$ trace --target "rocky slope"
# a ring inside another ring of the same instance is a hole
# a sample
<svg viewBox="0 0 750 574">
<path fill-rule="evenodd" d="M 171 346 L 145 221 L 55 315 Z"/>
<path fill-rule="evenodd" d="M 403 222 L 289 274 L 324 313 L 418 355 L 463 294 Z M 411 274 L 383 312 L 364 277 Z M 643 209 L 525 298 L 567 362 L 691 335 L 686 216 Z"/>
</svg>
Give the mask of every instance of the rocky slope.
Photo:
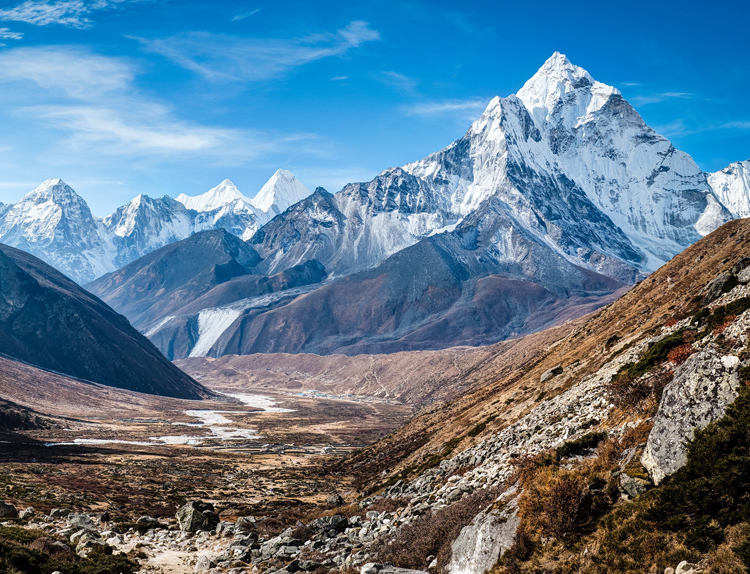
<svg viewBox="0 0 750 574">
<path fill-rule="evenodd" d="M 337 480 L 353 477 L 358 493 L 349 493 L 346 501 L 334 495 L 316 508 L 303 506 L 239 517 L 220 510 L 220 499 L 207 503 L 195 500 L 177 510 L 176 519 L 156 520 L 145 517 L 125 528 L 78 517 L 29 515 L 24 519 L 33 527 L 61 537 L 81 555 L 94 556 L 108 544 L 118 555 L 134 557 L 138 543 L 147 552 L 138 559 L 156 569 L 170 557 L 179 557 L 183 571 L 248 572 L 352 571 L 401 574 L 399 567 L 437 574 L 532 573 L 540 569 L 598 574 L 654 572 L 741 572 L 746 566 L 747 516 L 745 512 L 750 451 L 750 394 L 745 386 L 750 358 L 750 221 L 732 221 L 691 247 L 607 308 L 555 335 L 530 334 L 509 368 L 495 372 L 495 363 L 484 363 L 491 373 L 481 387 L 447 404 L 434 406 L 391 435 L 329 468 Z"/>
<path fill-rule="evenodd" d="M 203 387 L 166 360 L 148 340 L 131 326 L 125 318 L 51 267 L 29 254 L 0 244 L 0 266 L 2 282 L 2 298 L 0 302 L 0 351 L 6 357 L 84 380 L 146 393 L 185 398 L 199 398 L 207 393 Z"/>
</svg>

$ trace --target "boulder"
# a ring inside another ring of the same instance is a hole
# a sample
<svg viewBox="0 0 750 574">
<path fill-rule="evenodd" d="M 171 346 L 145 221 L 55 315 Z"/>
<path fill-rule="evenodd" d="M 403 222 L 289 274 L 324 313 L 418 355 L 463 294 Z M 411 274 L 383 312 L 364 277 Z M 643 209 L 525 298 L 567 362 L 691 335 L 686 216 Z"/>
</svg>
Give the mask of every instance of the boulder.
<svg viewBox="0 0 750 574">
<path fill-rule="evenodd" d="M 703 290 L 703 296 L 702 303 L 704 307 L 717 299 L 724 293 L 729 291 L 738 284 L 738 277 L 731 271 L 726 271 L 721 273 L 709 283 L 706 286 Z"/>
<path fill-rule="evenodd" d="M 517 498 L 518 494 L 517 487 L 512 487 L 499 500 L 499 507 L 490 509 L 479 514 L 474 519 L 468 526 L 464 527 L 452 545 L 452 557 L 447 569 L 451 574 L 483 574 L 491 569 L 497 563 L 499 558 L 513 545 L 519 523 Z"/>
<path fill-rule="evenodd" d="M 540 383 L 543 383 L 563 373 L 563 369 L 562 365 L 558 365 L 546 371 L 541 375 L 540 379 Z"/>
<path fill-rule="evenodd" d="M 723 416 L 728 405 L 736 399 L 740 383 L 737 371 L 739 360 L 736 356 L 721 356 L 713 348 L 709 347 L 693 355 L 677 369 L 673 380 L 665 387 L 655 420 L 641 461 L 654 483 L 658 485 L 665 477 L 674 473 L 686 463 L 686 445 L 693 437 L 696 429 L 701 429 Z"/>
<path fill-rule="evenodd" d="M 158 520 L 148 515 L 140 516 L 136 521 L 136 525 L 143 527 L 150 528 L 157 528 L 161 526 Z"/>
<path fill-rule="evenodd" d="M 67 525 L 78 530 L 83 529 L 93 531 L 97 530 L 92 519 L 88 515 L 81 513 L 76 513 L 72 514 L 69 514 L 67 518 Z"/>
<path fill-rule="evenodd" d="M 64 518 L 68 517 L 71 513 L 69 509 L 61 508 L 55 508 L 50 511 L 49 516 L 54 519 L 55 518 Z"/>
<path fill-rule="evenodd" d="M 675 574 L 700 574 L 703 572 L 703 568 L 699 565 L 690 563 L 686 561 L 681 561 L 675 570 Z"/>
<path fill-rule="evenodd" d="M 198 559 L 195 568 L 195 572 L 202 572 L 207 571 L 215 567 L 215 563 L 206 555 L 201 555 Z"/>
<path fill-rule="evenodd" d="M 18 515 L 17 509 L 11 504 L 0 501 L 0 518 L 16 518 Z"/>
<path fill-rule="evenodd" d="M 19 512 L 18 517 L 22 519 L 27 519 L 31 518 L 35 515 L 35 511 L 33 507 L 27 507 L 27 508 Z"/>
<path fill-rule="evenodd" d="M 177 511 L 176 515 L 180 528 L 184 532 L 211 531 L 217 526 L 220 521 L 218 515 L 214 512 L 214 508 L 212 504 L 199 501 L 191 501 L 184 505 Z"/>
<path fill-rule="evenodd" d="M 327 497 L 326 502 L 328 506 L 336 507 L 344 505 L 344 500 L 342 496 L 337 493 L 333 493 Z"/>
<path fill-rule="evenodd" d="M 235 531 L 241 533 L 248 533 L 256 528 L 255 519 L 254 517 L 239 517 L 235 524 Z"/>
</svg>

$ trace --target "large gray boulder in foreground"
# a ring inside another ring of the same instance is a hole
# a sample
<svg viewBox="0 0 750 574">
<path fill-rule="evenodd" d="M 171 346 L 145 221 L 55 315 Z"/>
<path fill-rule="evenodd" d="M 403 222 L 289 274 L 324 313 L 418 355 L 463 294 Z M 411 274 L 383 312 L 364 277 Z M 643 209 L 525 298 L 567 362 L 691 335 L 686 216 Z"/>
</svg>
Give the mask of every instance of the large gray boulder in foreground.
<svg viewBox="0 0 750 574">
<path fill-rule="evenodd" d="M 687 442 L 692 439 L 696 430 L 705 428 L 709 423 L 723 417 L 728 406 L 737 398 L 740 383 L 737 371 L 739 360 L 736 356 L 720 356 L 715 349 L 709 347 L 691 357 L 678 368 L 673 381 L 665 387 L 652 430 L 641 461 L 654 483 L 658 485 L 665 477 L 674 473 L 686 463 Z"/>
<path fill-rule="evenodd" d="M 516 486 L 505 492 L 493 507 L 481 513 L 467 526 L 463 528 L 452 546 L 452 557 L 447 571 L 451 574 L 483 574 L 492 569 L 504 552 L 508 550 L 513 544 L 519 523 L 517 498 L 518 493 Z"/>
<path fill-rule="evenodd" d="M 214 529 L 220 521 L 218 515 L 214 512 L 214 508 L 212 504 L 199 501 L 190 501 L 179 509 L 176 515 L 182 532 L 210 531 Z"/>
</svg>

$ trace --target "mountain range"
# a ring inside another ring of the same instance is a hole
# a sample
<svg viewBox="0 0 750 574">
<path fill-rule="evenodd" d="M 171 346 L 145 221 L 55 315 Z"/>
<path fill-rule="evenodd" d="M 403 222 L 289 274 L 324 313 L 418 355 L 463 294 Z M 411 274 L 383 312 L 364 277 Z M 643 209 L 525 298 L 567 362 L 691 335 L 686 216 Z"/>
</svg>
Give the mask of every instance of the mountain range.
<svg viewBox="0 0 750 574">
<path fill-rule="evenodd" d="M 193 197 L 182 194 L 175 199 L 168 196 L 155 199 L 141 194 L 106 217 L 100 218 L 93 216 L 85 201 L 69 186 L 60 179 L 47 180 L 16 204 L 0 206 L 0 242 L 22 249 L 39 257 L 81 284 L 117 269 L 157 248 L 185 238 L 200 230 L 223 229 L 245 239 L 250 238 L 260 227 L 286 208 L 309 195 L 309 191 L 287 170 L 278 170 L 252 200 L 244 196 L 228 179 L 204 194 Z"/>
<path fill-rule="evenodd" d="M 59 180 L 47 181 L 20 203 L 0 210 L 0 240 L 38 254 L 80 282 L 97 279 L 86 287 L 132 320 L 170 358 L 265 352 L 362 353 L 484 344 L 536 330 L 599 306 L 729 219 L 750 214 L 748 162 L 739 162 L 713 174 L 703 173 L 691 158 L 649 127 L 617 89 L 603 84 L 556 52 L 515 95 L 494 98 L 461 139 L 419 161 L 386 170 L 369 182 L 348 184 L 334 195 L 319 187 L 311 194 L 288 172 L 278 171 L 252 201 L 246 199 L 228 180 L 201 196 L 153 199 L 141 195 L 103 220 L 94 218 L 81 198 Z M 190 261 L 191 281 L 164 287 L 195 250 L 212 254 Z M 229 234 L 203 233 L 222 228 Z"/>
</svg>

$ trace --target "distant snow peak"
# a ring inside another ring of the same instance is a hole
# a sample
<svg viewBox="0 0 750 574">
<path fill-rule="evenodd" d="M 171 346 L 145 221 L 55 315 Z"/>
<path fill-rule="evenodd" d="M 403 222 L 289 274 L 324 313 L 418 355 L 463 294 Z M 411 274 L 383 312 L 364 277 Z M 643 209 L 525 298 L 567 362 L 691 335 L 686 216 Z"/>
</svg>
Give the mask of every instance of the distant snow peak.
<svg viewBox="0 0 750 574">
<path fill-rule="evenodd" d="M 208 211 L 212 211 L 239 200 L 250 202 L 229 179 L 225 179 L 217 186 L 205 193 L 197 196 L 188 196 L 185 194 L 180 194 L 176 199 L 186 207 L 201 212 Z"/>
<path fill-rule="evenodd" d="M 723 169 L 714 173 L 708 174 L 708 182 L 719 199 L 731 212 L 734 217 L 741 218 L 750 217 L 750 159 L 743 161 L 735 162 Z"/>
<path fill-rule="evenodd" d="M 272 217 L 285 211 L 292 205 L 293 205 L 312 194 L 301 182 L 300 183 L 292 173 L 284 169 L 278 169 L 251 201 L 252 205 L 262 212 Z"/>
</svg>

